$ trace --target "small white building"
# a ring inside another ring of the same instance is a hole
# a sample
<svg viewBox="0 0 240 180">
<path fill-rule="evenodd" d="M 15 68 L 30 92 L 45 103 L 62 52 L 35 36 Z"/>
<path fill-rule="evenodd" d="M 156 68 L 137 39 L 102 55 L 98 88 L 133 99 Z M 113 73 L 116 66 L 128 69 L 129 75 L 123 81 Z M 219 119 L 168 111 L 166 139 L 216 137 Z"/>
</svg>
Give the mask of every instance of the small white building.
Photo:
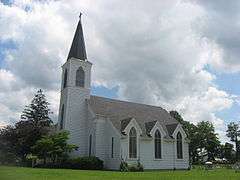
<svg viewBox="0 0 240 180">
<path fill-rule="evenodd" d="M 185 133 L 181 125 L 163 108 L 149 105 L 117 100 L 94 96 L 90 94 L 91 84 L 91 71 L 92 63 L 87 60 L 82 28 L 80 19 L 77 27 L 70 51 L 66 62 L 62 67 L 62 83 L 58 125 L 60 129 L 68 130 L 70 133 L 70 143 L 76 144 L 79 148 L 72 156 L 96 156 L 103 160 L 105 168 L 110 169 L 119 169 L 120 161 L 125 161 L 129 163 L 137 163 L 139 160 L 145 169 L 187 169 L 189 166 L 189 144 Z"/>
</svg>

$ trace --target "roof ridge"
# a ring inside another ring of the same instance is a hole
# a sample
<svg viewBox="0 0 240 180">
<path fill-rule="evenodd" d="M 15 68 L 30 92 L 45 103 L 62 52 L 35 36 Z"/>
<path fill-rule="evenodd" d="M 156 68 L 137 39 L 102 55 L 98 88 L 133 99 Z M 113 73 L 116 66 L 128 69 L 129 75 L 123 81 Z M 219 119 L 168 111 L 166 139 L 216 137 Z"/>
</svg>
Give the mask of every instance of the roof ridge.
<svg viewBox="0 0 240 180">
<path fill-rule="evenodd" d="M 130 103 L 134 104 L 147 106 L 152 107 L 159 108 L 167 112 L 168 114 L 169 112 L 168 111 L 160 106 L 158 106 L 147 104 L 135 102 L 124 100 L 115 99 L 101 96 L 91 95 L 93 97 L 102 98 L 107 99 L 112 101 L 116 101 Z"/>
<path fill-rule="evenodd" d="M 176 123 L 166 124 L 166 126 L 168 125 L 172 125 L 181 124 L 179 122 Z M 175 118 L 174 117 L 174 119 L 175 119 Z"/>
</svg>

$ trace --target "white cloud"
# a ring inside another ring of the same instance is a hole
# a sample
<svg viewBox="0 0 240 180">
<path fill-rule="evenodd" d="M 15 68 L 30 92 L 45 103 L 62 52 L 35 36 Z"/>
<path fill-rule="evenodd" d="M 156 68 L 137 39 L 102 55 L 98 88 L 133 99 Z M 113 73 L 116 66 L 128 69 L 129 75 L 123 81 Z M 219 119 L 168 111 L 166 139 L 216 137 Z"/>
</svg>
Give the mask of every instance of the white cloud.
<svg viewBox="0 0 240 180">
<path fill-rule="evenodd" d="M 202 37 L 206 37 L 211 43 L 213 47 L 210 59 L 212 67 L 224 72 L 240 72 L 240 63 L 239 59 L 240 55 L 240 46 L 239 48 L 240 39 L 239 35 L 240 23 L 239 18 L 240 14 L 239 10 L 240 6 L 240 1 L 231 1 L 227 2 L 223 0 L 218 0 L 218 2 L 205 0 L 195 2 L 202 6 L 206 12 L 205 18 L 201 19 L 198 24 L 198 31 Z"/>
<path fill-rule="evenodd" d="M 224 110 L 231 108 L 232 105 L 234 101 L 226 92 L 218 90 L 218 89 L 211 87 L 209 87 L 208 91 L 205 92 L 197 96 L 189 97 L 185 97 L 181 103 L 176 104 L 176 109 L 183 115 L 184 119 L 185 119 L 192 122 L 196 124 L 201 121 L 207 121 L 212 122 L 219 136 L 222 141 L 227 141 L 226 134 L 226 125 L 224 121 L 216 116 L 215 113 L 219 111 Z"/>
<path fill-rule="evenodd" d="M 163 106 L 169 110 L 176 109 L 182 113 L 186 119 L 196 123 L 202 120 L 209 120 L 214 123 L 218 131 L 222 133 L 225 126 L 224 121 L 215 116 L 215 112 L 230 108 L 233 102 L 232 96 L 218 89 L 212 82 L 216 77 L 205 69 L 206 65 L 210 64 L 215 67 L 225 65 L 221 59 L 225 58 L 221 50 L 222 46 L 208 36 L 203 36 L 210 23 L 206 20 L 207 12 L 204 6 L 186 1 L 175 0 L 171 1 L 154 1 L 150 3 L 145 1 L 129 1 L 124 2 L 117 0 L 111 1 L 82 1 L 72 0 L 67 3 L 62 1 L 17 1 L 11 7 L 0 4 L 0 24 L 5 25 L 0 27 L 0 40 L 12 39 L 17 45 L 17 50 L 8 50 L 6 59 L 7 69 L 0 70 L 0 80 L 3 85 L 0 89 L 0 104 L 1 108 L 0 115 L 0 122 L 10 122 L 17 119 L 24 106 L 29 102 L 37 88 L 45 88 L 54 114 L 52 118 L 56 119 L 58 109 L 61 72 L 60 66 L 65 61 L 75 29 L 78 17 L 77 16 L 80 10 L 84 12 L 83 23 L 89 61 L 93 62 L 93 84 L 109 87 L 119 86 L 119 98 Z M 28 11 L 23 10 L 28 7 Z"/>
</svg>

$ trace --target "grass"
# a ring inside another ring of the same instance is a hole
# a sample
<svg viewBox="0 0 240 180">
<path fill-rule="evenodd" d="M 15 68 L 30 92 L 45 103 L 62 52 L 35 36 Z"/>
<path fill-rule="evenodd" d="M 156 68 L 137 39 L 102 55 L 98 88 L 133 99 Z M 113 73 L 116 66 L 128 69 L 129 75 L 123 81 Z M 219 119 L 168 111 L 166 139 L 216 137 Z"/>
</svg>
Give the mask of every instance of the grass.
<svg viewBox="0 0 240 180">
<path fill-rule="evenodd" d="M 149 180 L 147 179 L 156 180 L 216 180 L 240 180 L 240 173 L 235 173 L 235 171 L 230 169 L 218 169 L 209 171 L 197 169 L 194 169 L 190 171 L 158 171 L 136 172 L 131 172 L 125 173 L 110 171 L 90 171 L 78 170 L 56 169 L 40 169 L 34 168 L 12 167 L 0 166 L 0 180 L 79 180 L 123 180 Z"/>
</svg>

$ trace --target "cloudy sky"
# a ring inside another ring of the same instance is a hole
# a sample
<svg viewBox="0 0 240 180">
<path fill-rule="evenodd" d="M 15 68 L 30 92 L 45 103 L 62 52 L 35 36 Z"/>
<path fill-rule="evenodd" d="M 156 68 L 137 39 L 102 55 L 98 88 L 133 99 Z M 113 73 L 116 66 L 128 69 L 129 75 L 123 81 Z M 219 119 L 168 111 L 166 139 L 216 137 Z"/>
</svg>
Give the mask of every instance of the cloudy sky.
<svg viewBox="0 0 240 180">
<path fill-rule="evenodd" d="M 240 1 L 208 0 L 147 0 L 133 0 L 129 1 L 115 0 L 78 0 L 58 1 L 0 0 L 0 126 L 17 122 L 22 110 L 30 101 L 36 91 L 40 88 L 44 90 L 51 104 L 51 108 L 54 113 L 52 118 L 56 121 L 58 110 L 61 70 L 61 66 L 66 60 L 71 43 L 78 20 L 79 12 L 83 12 L 83 25 L 88 57 L 93 64 L 92 77 L 92 93 L 97 95 L 126 100 L 162 106 L 168 110 L 178 110 L 186 120 L 196 123 L 203 120 L 212 122 L 222 141 L 226 141 L 225 133 L 227 124 L 232 121 L 238 122 L 240 118 L 240 45 Z"/>
</svg>

